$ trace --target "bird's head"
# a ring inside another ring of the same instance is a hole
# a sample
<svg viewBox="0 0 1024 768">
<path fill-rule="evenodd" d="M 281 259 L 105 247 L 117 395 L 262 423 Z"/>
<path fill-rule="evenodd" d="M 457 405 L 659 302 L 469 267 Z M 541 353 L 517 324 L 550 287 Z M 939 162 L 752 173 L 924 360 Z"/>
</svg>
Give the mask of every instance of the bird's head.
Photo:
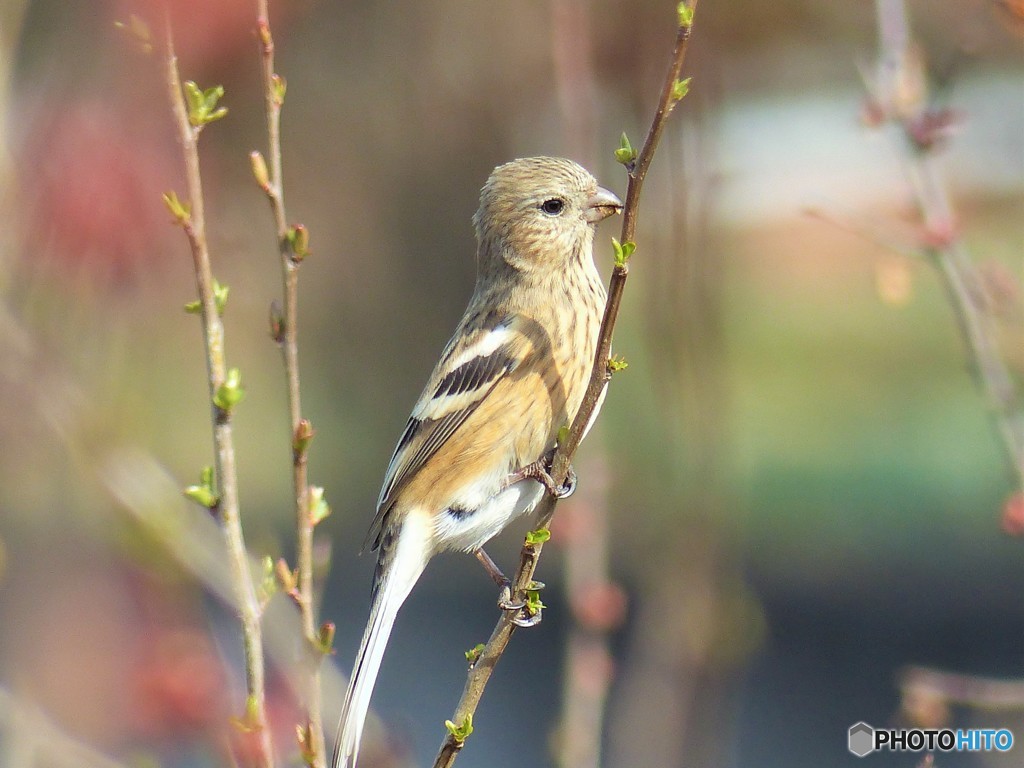
<svg viewBox="0 0 1024 768">
<path fill-rule="evenodd" d="M 575 261 L 589 259 L 595 225 L 610 215 L 621 211 L 622 203 L 614 194 L 600 187 L 594 177 L 580 165 L 568 159 L 547 157 L 516 159 L 495 169 L 481 191 L 479 208 L 473 219 L 479 246 L 480 269 L 486 271 L 507 265 L 520 272 L 532 274 L 563 270 Z"/>
</svg>

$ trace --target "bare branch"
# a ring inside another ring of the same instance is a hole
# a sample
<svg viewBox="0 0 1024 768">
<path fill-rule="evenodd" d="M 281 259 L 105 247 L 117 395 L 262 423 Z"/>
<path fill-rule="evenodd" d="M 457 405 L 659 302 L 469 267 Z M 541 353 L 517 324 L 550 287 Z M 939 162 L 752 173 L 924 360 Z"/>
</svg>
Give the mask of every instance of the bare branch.
<svg viewBox="0 0 1024 768">
<path fill-rule="evenodd" d="M 197 143 L 202 124 L 193 125 L 186 105 L 175 52 L 169 14 L 165 15 L 165 82 L 183 155 L 186 177 L 187 208 L 179 218 L 188 238 L 193 259 L 203 332 L 213 429 L 217 498 L 216 511 L 227 545 L 236 605 L 242 627 L 247 697 L 244 720 L 256 735 L 258 755 L 255 762 L 263 768 L 273 766 L 273 754 L 265 709 L 264 676 L 264 658 L 260 621 L 260 609 L 250 568 L 240 520 L 237 479 L 230 410 L 222 405 L 224 399 L 218 397 L 228 378 L 225 361 L 223 325 L 218 310 L 206 236 L 202 188 Z"/>
<path fill-rule="evenodd" d="M 298 270 L 303 254 L 296 250 L 289 235 L 283 192 L 280 118 L 286 83 L 274 70 L 274 43 L 270 28 L 268 0 L 258 0 L 258 39 L 261 58 L 267 128 L 269 168 L 264 167 L 266 179 L 257 171 L 257 180 L 267 195 L 274 220 L 283 281 L 283 311 L 280 328 L 275 330 L 275 339 L 281 346 L 287 383 L 293 487 L 297 538 L 296 548 L 297 588 L 292 594 L 300 610 L 303 634 L 310 657 L 304 691 L 306 723 L 300 725 L 303 757 L 312 768 L 324 768 L 325 750 L 321 704 L 320 664 L 322 656 L 318 643 L 313 571 L 313 543 L 315 522 L 311 509 L 307 467 L 308 447 L 313 428 L 302 417 L 298 352 Z"/>
<path fill-rule="evenodd" d="M 878 114 L 901 129 L 906 164 L 924 229 L 924 253 L 935 266 L 945 287 L 965 344 L 973 373 L 990 406 L 1012 472 L 1019 490 L 1024 490 L 1024 415 L 1019 391 L 999 351 L 996 328 L 989 310 L 989 299 L 985 286 L 957 230 L 952 201 L 936 160 L 936 150 L 941 145 L 943 121 L 928 103 L 928 95 L 922 62 L 911 44 L 904 0 L 876 0 L 880 45 L 875 81 L 867 84 Z"/>
</svg>

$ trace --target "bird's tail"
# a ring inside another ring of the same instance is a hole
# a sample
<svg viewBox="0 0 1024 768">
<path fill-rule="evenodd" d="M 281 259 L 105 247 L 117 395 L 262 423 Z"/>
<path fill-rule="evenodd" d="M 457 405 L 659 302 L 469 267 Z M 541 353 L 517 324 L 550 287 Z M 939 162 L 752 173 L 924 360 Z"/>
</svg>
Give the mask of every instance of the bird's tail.
<svg viewBox="0 0 1024 768">
<path fill-rule="evenodd" d="M 369 618 L 356 658 L 344 701 L 331 764 L 335 768 L 355 768 L 362 733 L 372 693 L 388 641 L 398 612 L 425 567 L 428 557 L 426 537 L 419 534 L 418 520 L 407 518 L 392 547 L 381 548 L 378 580 L 374 589 Z"/>
</svg>

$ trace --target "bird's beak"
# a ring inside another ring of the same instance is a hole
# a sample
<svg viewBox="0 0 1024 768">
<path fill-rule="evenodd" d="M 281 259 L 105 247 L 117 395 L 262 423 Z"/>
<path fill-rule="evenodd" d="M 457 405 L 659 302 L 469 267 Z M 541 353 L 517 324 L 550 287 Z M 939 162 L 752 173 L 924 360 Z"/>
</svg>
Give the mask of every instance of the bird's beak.
<svg viewBox="0 0 1024 768">
<path fill-rule="evenodd" d="M 622 209 L 623 205 L 619 198 L 611 192 L 599 186 L 596 193 L 588 199 L 585 211 L 585 217 L 588 222 L 595 224 L 613 214 L 620 213 Z"/>
</svg>

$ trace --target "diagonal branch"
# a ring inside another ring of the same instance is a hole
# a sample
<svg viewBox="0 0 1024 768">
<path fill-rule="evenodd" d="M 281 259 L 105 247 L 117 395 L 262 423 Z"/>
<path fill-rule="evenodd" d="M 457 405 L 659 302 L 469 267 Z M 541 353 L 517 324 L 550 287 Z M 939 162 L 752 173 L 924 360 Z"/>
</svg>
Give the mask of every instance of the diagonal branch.
<svg viewBox="0 0 1024 768">
<path fill-rule="evenodd" d="M 227 380 L 224 345 L 224 331 L 218 308 L 206 236 L 200 168 L 197 145 L 201 126 L 191 124 L 184 99 L 168 11 L 165 15 L 165 74 L 167 91 L 184 160 L 188 206 L 178 218 L 187 235 L 193 259 L 203 332 L 213 429 L 217 499 L 215 508 L 226 541 L 236 604 L 242 628 L 247 698 L 243 723 L 255 735 L 256 747 L 255 764 L 263 768 L 273 766 L 273 754 L 265 710 L 264 659 L 260 621 L 261 613 L 249 564 L 240 520 L 237 477 L 230 410 L 217 403 Z"/>
<path fill-rule="evenodd" d="M 635 234 L 640 196 L 645 178 L 667 120 L 678 100 L 677 88 L 692 31 L 692 13 L 697 1 L 679 4 L 680 22 L 671 59 L 655 114 L 642 149 L 628 168 L 629 175 L 620 242 L 632 242 Z M 564 440 L 560 440 L 553 460 L 550 474 L 557 485 L 563 484 L 568 476 L 571 460 L 589 424 L 611 375 L 609 364 L 612 337 L 628 272 L 628 262 L 624 261 L 613 268 L 591 378 L 580 408 Z M 515 631 L 514 613 L 503 613 L 486 644 L 469 671 L 463 693 L 451 721 L 462 734 L 466 732 L 492 673 Z M 532 582 L 543 544 L 531 537 L 523 547 L 519 566 L 513 581 L 513 594 L 522 598 Z M 453 764 L 465 741 L 450 730 L 435 759 L 434 768 L 447 768 Z M 556 498 L 548 493 L 537 507 L 538 528 L 547 528 L 555 511 Z"/>
</svg>

